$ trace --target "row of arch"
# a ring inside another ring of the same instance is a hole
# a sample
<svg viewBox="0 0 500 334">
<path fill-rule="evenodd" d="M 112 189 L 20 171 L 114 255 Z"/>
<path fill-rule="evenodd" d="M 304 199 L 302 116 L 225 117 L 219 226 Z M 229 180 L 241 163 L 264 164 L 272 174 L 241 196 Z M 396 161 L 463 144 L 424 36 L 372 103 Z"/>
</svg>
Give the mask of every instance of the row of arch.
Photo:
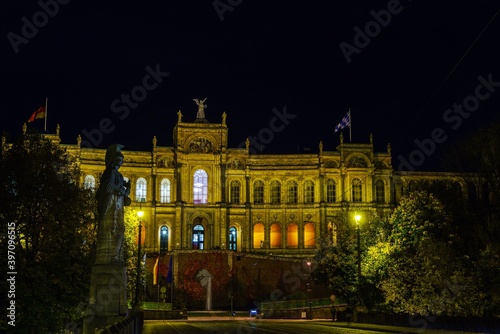
<svg viewBox="0 0 500 334">
<path fill-rule="evenodd" d="M 299 183 L 294 180 L 290 180 L 283 186 L 281 182 L 277 180 L 272 180 L 268 186 L 269 191 L 267 201 L 271 204 L 280 204 L 284 201 L 287 204 L 299 204 Z M 193 204 L 206 204 L 208 201 L 208 175 L 206 171 L 202 169 L 197 169 L 193 175 Z M 266 186 L 263 180 L 257 180 L 253 182 L 253 204 L 264 204 L 266 201 Z M 302 185 L 303 189 L 301 202 L 305 204 L 311 204 L 316 202 L 315 193 L 315 183 L 311 180 L 305 180 Z M 230 182 L 229 197 L 230 204 L 241 204 L 242 183 L 238 180 L 233 180 Z M 351 202 L 363 202 L 363 181 L 359 178 L 353 178 L 351 181 Z M 147 182 L 145 178 L 141 177 L 135 181 L 135 200 L 138 202 L 145 202 L 147 197 Z M 337 201 L 337 182 L 332 178 L 328 178 L 325 182 L 326 186 L 325 199 L 326 203 L 333 203 Z M 160 180 L 160 203 L 171 203 L 171 182 L 167 177 Z M 385 183 L 381 178 L 375 181 L 375 202 L 380 203 L 385 203 L 386 199 L 385 188 Z M 84 187 L 88 189 L 95 189 L 96 185 L 96 181 L 94 175 L 86 175 L 84 179 Z"/>
<path fill-rule="evenodd" d="M 271 248 L 299 248 L 300 244 L 304 248 L 314 248 L 316 245 L 316 235 L 314 223 L 310 222 L 304 224 L 302 231 L 299 231 L 299 224 L 292 222 L 284 226 L 278 222 L 274 222 L 266 229 L 265 225 L 261 222 L 256 222 L 253 227 L 251 244 L 254 249 Z M 206 249 L 205 238 L 205 230 L 204 226 L 200 224 L 196 224 L 191 231 L 190 248 L 196 250 L 201 250 Z M 228 230 L 227 247 L 230 250 L 238 251 L 239 240 L 241 233 L 236 226 L 230 226 Z M 159 239 L 160 252 L 165 252 L 169 250 L 170 234 L 170 230 L 168 226 L 162 225 L 159 230 L 160 234 Z M 298 237 L 302 232 L 303 238 Z M 140 243 L 144 243 L 144 238 Z"/>
</svg>

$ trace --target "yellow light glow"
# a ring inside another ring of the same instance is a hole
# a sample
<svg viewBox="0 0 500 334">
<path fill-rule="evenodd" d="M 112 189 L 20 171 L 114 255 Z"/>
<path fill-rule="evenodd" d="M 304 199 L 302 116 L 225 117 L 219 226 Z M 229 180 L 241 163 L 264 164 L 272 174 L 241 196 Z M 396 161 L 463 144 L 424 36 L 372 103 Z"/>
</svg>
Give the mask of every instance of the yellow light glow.
<svg viewBox="0 0 500 334">
<path fill-rule="evenodd" d="M 138 211 L 137 212 L 137 216 L 140 218 L 142 218 L 144 214 L 144 211 L 140 210 Z"/>
<path fill-rule="evenodd" d="M 357 222 L 358 224 L 361 218 L 361 215 L 355 215 L 356 224 Z"/>
</svg>

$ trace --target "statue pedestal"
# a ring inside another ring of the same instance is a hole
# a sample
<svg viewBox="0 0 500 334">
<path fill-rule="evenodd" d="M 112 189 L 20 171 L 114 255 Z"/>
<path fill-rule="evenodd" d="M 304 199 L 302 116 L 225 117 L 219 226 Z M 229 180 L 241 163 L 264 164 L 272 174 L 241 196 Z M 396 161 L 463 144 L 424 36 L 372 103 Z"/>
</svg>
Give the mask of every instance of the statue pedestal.
<svg viewBox="0 0 500 334">
<path fill-rule="evenodd" d="M 97 264 L 92 267 L 90 290 L 90 296 L 89 305 L 87 311 L 87 315 L 84 322 L 84 333 L 94 333 L 96 328 L 104 328 L 109 325 L 116 323 L 124 319 L 128 314 L 128 308 L 126 296 L 126 290 L 127 282 L 126 269 L 124 265 L 104 264 Z"/>
</svg>

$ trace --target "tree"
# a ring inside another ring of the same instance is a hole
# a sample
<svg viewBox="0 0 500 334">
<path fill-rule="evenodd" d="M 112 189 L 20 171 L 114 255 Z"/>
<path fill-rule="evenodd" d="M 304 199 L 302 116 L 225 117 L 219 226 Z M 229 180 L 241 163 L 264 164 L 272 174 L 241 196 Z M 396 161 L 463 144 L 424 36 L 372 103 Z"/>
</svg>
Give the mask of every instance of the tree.
<svg viewBox="0 0 500 334">
<path fill-rule="evenodd" d="M 386 302 L 393 311 L 400 313 L 425 315 L 429 314 L 440 315 L 479 316 L 484 313 L 484 294 L 475 283 L 477 278 L 470 269 L 473 264 L 467 257 L 455 251 L 460 244 L 457 232 L 453 227 L 450 215 L 446 214 L 443 204 L 430 193 L 423 191 L 415 191 L 402 199 L 398 208 L 396 208 L 390 219 L 391 231 L 388 243 L 389 248 L 385 263 L 386 272 L 380 283 L 380 289 L 384 292 Z"/>
<path fill-rule="evenodd" d="M 52 332 L 64 328 L 65 324 L 81 317 L 79 305 L 88 299 L 91 267 L 94 261 L 95 225 L 95 201 L 92 191 L 82 189 L 79 185 L 80 173 L 78 167 L 64 150 L 46 138 L 38 134 L 23 134 L 9 147 L 2 147 L 0 159 L 0 219 L 5 230 L 12 226 L 14 250 L 13 264 L 15 272 L 15 296 L 11 300 L 15 301 L 16 329 L 23 332 L 40 333 Z M 2 249 L 7 249 L 7 238 L 1 237 Z M 3 255 L 0 260 L 3 268 L 7 268 L 7 260 Z M 2 279 L 2 287 L 8 290 L 7 282 Z"/>
</svg>

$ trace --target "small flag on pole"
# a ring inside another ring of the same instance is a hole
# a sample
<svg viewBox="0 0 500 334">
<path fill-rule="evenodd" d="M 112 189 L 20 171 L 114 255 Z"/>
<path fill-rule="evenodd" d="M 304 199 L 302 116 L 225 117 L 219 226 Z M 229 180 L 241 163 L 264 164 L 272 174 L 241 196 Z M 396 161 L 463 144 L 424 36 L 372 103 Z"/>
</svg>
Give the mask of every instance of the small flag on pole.
<svg viewBox="0 0 500 334">
<path fill-rule="evenodd" d="M 351 114 L 350 109 L 348 112 L 336 126 L 334 131 L 337 132 L 340 130 L 341 130 L 348 126 L 350 127 L 351 125 Z"/>
<path fill-rule="evenodd" d="M 41 106 L 32 113 L 27 122 L 29 123 L 34 121 L 36 119 L 41 119 L 45 118 L 46 114 L 46 110 L 45 106 Z"/>
<path fill-rule="evenodd" d="M 160 273 L 159 266 L 160 268 L 159 258 L 159 256 L 156 260 L 153 271 L 153 283 L 154 285 L 158 284 L 158 277 Z"/>
</svg>

